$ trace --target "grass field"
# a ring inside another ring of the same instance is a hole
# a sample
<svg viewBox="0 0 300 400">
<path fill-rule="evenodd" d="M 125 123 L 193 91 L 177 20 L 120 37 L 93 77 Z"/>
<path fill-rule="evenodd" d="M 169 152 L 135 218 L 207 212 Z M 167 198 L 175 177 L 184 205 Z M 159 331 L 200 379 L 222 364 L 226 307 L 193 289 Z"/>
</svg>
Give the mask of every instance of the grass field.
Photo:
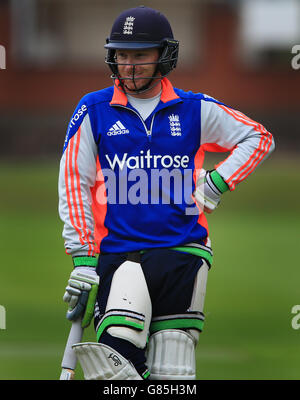
<svg viewBox="0 0 300 400">
<path fill-rule="evenodd" d="M 197 350 L 197 379 L 300 379 L 300 330 L 293 329 L 291 325 L 293 305 L 300 304 L 300 274 L 298 253 L 300 212 L 299 200 L 300 190 L 300 161 L 292 157 L 281 158 L 275 155 L 238 187 L 234 193 L 226 193 L 218 210 L 208 218 L 214 251 L 214 264 L 209 274 L 205 307 L 206 321 Z M 6 330 L 0 330 L 0 379 L 58 379 L 60 372 L 60 364 L 70 323 L 65 319 L 66 306 L 61 299 L 71 268 L 71 259 L 65 255 L 61 235 L 62 225 L 57 214 L 57 184 L 58 162 L 21 163 L 20 164 L 0 163 L 2 189 L 0 198 L 1 248 L 0 304 L 6 308 Z M 93 328 L 89 328 L 85 334 L 85 340 L 94 340 Z M 76 378 L 83 377 L 80 371 Z"/>
</svg>

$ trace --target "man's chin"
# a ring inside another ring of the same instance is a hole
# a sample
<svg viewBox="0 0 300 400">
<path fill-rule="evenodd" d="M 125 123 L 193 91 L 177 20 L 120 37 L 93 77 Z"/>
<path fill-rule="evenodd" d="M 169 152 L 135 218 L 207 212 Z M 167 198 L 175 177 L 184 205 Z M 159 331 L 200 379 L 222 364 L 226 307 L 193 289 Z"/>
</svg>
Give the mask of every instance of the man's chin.
<svg viewBox="0 0 300 400">
<path fill-rule="evenodd" d="M 127 92 L 130 93 L 134 93 L 139 90 L 146 86 L 146 85 L 151 81 L 147 79 L 143 80 L 145 79 L 138 80 L 134 82 L 127 80 L 129 79 L 124 79 L 123 81 L 123 85 Z"/>
<path fill-rule="evenodd" d="M 124 84 L 124 86 L 127 92 L 134 92 L 140 89 L 138 88 L 140 87 L 131 86 L 129 87 L 128 85 Z"/>
</svg>

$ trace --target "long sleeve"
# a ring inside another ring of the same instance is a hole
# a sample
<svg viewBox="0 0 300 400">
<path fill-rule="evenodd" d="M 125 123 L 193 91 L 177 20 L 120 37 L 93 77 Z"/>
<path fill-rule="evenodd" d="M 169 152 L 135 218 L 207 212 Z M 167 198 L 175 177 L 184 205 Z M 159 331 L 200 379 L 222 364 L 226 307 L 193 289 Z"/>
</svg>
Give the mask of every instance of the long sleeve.
<svg viewBox="0 0 300 400">
<path fill-rule="evenodd" d="M 92 199 L 90 188 L 94 186 L 96 178 L 96 170 L 97 148 L 92 131 L 89 115 L 87 112 L 82 118 L 81 123 L 74 126 L 67 135 L 63 155 L 60 162 L 59 181 L 59 213 L 60 217 L 64 223 L 63 236 L 65 243 L 66 252 L 74 257 L 83 256 L 95 256 L 94 224 L 94 219 L 91 205 Z"/>
<path fill-rule="evenodd" d="M 260 163 L 268 157 L 275 147 L 273 136 L 267 131 L 265 127 L 249 118 L 245 115 L 216 101 L 211 100 L 203 100 L 201 110 L 201 145 L 210 151 L 229 151 L 230 155 L 223 161 L 216 166 L 216 169 L 228 186 L 231 191 L 250 174 L 251 174 Z"/>
</svg>

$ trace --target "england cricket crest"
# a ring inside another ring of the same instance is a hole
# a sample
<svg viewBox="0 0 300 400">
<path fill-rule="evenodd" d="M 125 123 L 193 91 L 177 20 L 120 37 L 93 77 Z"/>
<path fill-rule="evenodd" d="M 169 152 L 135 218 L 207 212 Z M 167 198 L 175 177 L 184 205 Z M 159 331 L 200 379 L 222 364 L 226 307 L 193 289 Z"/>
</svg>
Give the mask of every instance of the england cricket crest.
<svg viewBox="0 0 300 400">
<path fill-rule="evenodd" d="M 170 127 L 171 135 L 174 136 L 181 136 L 181 127 L 179 117 L 179 115 L 170 114 L 168 118 L 169 118 Z"/>
<path fill-rule="evenodd" d="M 130 16 L 126 18 L 123 29 L 123 34 L 133 35 L 133 25 L 135 18 L 136 17 Z"/>
</svg>

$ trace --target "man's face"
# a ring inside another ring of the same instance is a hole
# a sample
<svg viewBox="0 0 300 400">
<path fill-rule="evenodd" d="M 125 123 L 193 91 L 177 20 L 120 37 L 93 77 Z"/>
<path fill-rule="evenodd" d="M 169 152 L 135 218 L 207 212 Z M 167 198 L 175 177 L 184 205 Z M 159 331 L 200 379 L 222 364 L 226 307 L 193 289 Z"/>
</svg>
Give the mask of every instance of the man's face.
<svg viewBox="0 0 300 400">
<path fill-rule="evenodd" d="M 129 93 L 141 88 L 147 84 L 151 79 L 154 74 L 158 64 L 150 64 L 157 62 L 159 57 L 159 53 L 158 49 L 154 48 L 152 49 L 128 50 L 116 50 L 116 60 L 118 64 L 118 69 L 120 78 L 130 78 L 123 81 L 126 89 Z M 133 65 L 131 64 L 144 64 L 142 65 Z"/>
</svg>

